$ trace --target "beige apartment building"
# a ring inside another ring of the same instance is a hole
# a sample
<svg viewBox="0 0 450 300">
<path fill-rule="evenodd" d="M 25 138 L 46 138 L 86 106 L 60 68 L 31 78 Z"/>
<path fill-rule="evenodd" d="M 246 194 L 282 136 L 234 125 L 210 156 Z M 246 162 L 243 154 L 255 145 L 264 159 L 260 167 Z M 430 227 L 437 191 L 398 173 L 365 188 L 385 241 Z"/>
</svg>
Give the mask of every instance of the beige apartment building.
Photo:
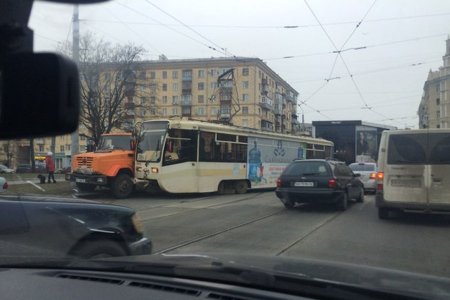
<svg viewBox="0 0 450 300">
<path fill-rule="evenodd" d="M 450 128 L 450 37 L 446 41 L 446 52 L 443 58 L 443 65 L 436 71 L 430 71 L 427 80 L 424 85 L 423 95 L 418 109 L 419 121 L 419 128 Z"/>
<path fill-rule="evenodd" d="M 134 90 L 128 93 L 124 104 L 127 110 L 127 120 L 130 126 L 139 121 L 163 117 L 182 117 L 213 122 L 220 122 L 267 131 L 294 134 L 299 131 L 299 125 L 297 113 L 297 102 L 298 92 L 269 67 L 259 58 L 234 57 L 236 58 L 220 58 L 173 60 L 162 59 L 155 61 L 138 62 L 134 66 Z M 70 135 L 55 137 L 55 160 L 57 169 L 70 165 L 71 142 Z M 28 140 L 14 142 L 13 158 L 9 163 L 13 166 L 29 162 L 30 144 Z M 52 149 L 52 139 L 48 138 L 34 139 L 35 159 L 42 160 L 47 152 Z M 6 161 L 7 152 L 4 145 L 0 150 L 0 163 Z M 79 143 L 81 152 L 85 151 L 86 141 L 81 135 Z M 82 125 L 79 132 L 83 132 Z"/>
</svg>

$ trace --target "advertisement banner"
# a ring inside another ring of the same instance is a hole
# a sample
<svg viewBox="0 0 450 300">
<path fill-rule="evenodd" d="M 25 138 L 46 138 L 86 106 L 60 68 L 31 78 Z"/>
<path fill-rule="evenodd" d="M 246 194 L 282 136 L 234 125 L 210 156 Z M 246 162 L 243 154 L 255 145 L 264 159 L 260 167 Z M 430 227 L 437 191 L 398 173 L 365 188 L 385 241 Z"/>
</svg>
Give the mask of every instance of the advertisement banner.
<svg viewBox="0 0 450 300">
<path fill-rule="evenodd" d="M 376 162 L 377 156 L 377 145 L 378 147 L 377 138 L 377 129 L 372 127 L 360 126 L 356 126 L 355 130 L 356 136 L 356 143 L 355 147 L 356 155 L 356 162 Z"/>
<path fill-rule="evenodd" d="M 306 159 L 306 144 L 296 142 L 268 139 L 262 138 L 248 137 L 248 178 L 251 182 L 253 187 L 272 187 L 276 186 L 276 181 L 286 166 L 295 159 Z"/>
</svg>

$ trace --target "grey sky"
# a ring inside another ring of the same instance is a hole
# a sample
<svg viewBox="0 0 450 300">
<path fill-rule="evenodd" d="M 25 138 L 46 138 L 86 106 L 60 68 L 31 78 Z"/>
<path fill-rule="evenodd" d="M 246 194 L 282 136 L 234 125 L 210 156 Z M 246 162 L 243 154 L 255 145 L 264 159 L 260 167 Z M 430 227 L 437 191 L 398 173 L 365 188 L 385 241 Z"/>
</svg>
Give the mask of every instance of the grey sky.
<svg viewBox="0 0 450 300">
<path fill-rule="evenodd" d="M 335 50 L 304 1 L 294 0 L 230 0 L 226 1 L 204 0 L 131 0 L 116 0 L 98 5 L 80 6 L 81 33 L 94 32 L 97 36 L 116 43 L 132 42 L 144 46 L 148 51 L 146 59 L 156 59 L 162 52 L 169 58 L 195 58 L 225 56 L 218 51 L 211 50 L 208 46 L 226 48 L 229 55 L 258 57 L 262 59 L 300 93 L 299 101 L 308 100 L 304 109 L 306 121 L 334 119 L 358 119 L 402 127 L 417 127 L 417 109 L 428 72 L 441 66 L 445 48 L 445 41 L 450 31 L 450 0 L 407 1 L 377 0 L 344 48 L 368 47 L 364 49 L 341 52 L 345 62 L 353 77 L 353 82 L 342 60 L 338 58 L 333 74 L 329 76 L 337 54 L 329 53 Z M 308 0 L 309 5 L 339 49 L 372 5 L 374 0 Z M 72 6 L 35 2 L 30 26 L 35 30 L 35 50 L 53 50 L 57 42 L 72 38 L 71 32 Z M 159 10 L 155 6 L 162 9 L 197 31 L 200 35 L 185 27 Z M 341 77 L 330 81 L 324 86 L 326 78 Z M 282 28 L 295 25 L 299 28 Z M 323 86 L 320 90 L 311 97 L 314 92 Z M 372 109 L 363 109 L 366 105 Z"/>
</svg>

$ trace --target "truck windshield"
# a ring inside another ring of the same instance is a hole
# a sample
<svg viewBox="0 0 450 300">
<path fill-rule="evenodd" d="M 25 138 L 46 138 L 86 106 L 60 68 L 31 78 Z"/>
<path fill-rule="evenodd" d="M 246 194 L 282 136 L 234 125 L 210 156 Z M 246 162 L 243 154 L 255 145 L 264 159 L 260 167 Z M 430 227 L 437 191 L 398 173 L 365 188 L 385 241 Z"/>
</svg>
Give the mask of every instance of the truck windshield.
<svg viewBox="0 0 450 300">
<path fill-rule="evenodd" d="M 162 149 L 164 144 L 165 134 L 166 136 L 166 130 L 153 130 L 151 131 L 144 131 L 138 144 L 137 149 L 137 160 L 140 161 L 159 162 L 161 158 Z"/>
<path fill-rule="evenodd" d="M 107 135 L 109 136 L 102 136 L 99 145 L 97 151 L 113 150 L 117 149 L 122 150 L 130 150 L 130 143 L 131 137 L 130 135 L 122 136 L 116 135 L 118 136 Z"/>
</svg>

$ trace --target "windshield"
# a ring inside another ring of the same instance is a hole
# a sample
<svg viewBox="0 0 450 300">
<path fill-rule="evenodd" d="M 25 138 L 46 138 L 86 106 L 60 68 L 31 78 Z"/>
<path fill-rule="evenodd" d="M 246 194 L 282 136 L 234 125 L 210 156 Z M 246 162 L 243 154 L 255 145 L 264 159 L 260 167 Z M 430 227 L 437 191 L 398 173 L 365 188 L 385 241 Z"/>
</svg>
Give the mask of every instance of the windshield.
<svg viewBox="0 0 450 300">
<path fill-rule="evenodd" d="M 138 144 L 137 149 L 137 160 L 142 161 L 155 162 L 159 162 L 161 158 L 162 149 L 164 144 L 164 140 L 166 132 L 165 130 L 157 130 L 155 131 L 145 131 L 142 135 Z"/>
<path fill-rule="evenodd" d="M 450 0 L 230 0 L 224 1 L 188 0 L 110 0 L 87 5 L 62 4 L 57 1 L 34 1 L 29 23 L 35 52 L 56 52 L 76 61 L 79 70 L 81 111 L 77 130 L 71 134 L 33 137 L 0 141 L 0 176 L 7 184 L 0 179 L 0 259 L 14 256 L 17 248 L 33 258 L 36 251 L 49 258 L 56 252 L 70 260 L 118 256 L 196 254 L 262 257 L 268 262 L 278 259 L 333 262 L 424 274 L 450 279 L 450 48 Z M 2 199 L 15 196 L 24 205 L 2 208 Z M 36 95 L 25 77 L 16 88 L 28 95 Z M 396 282 L 392 279 L 379 280 L 363 272 L 362 281 Z M 16 23 L 4 25 L 0 11 L 0 35 Z M 44 73 L 52 78 L 53 68 L 47 67 Z M 23 125 L 35 130 L 36 123 Z M 307 268 L 293 272 L 301 275 Z M 54 116 L 57 121 L 68 116 Z M 2 241 L 15 246 L 3 246 Z"/>
<path fill-rule="evenodd" d="M 102 136 L 99 145 L 97 149 L 97 151 L 110 150 L 130 150 L 130 146 L 131 136 L 114 136 L 108 135 L 110 136 Z"/>
<path fill-rule="evenodd" d="M 359 164 L 352 164 L 349 166 L 352 170 L 353 171 L 365 171 L 369 172 L 372 171 L 372 172 L 376 170 L 376 166 L 373 164 L 361 164 L 357 163 Z"/>
</svg>

